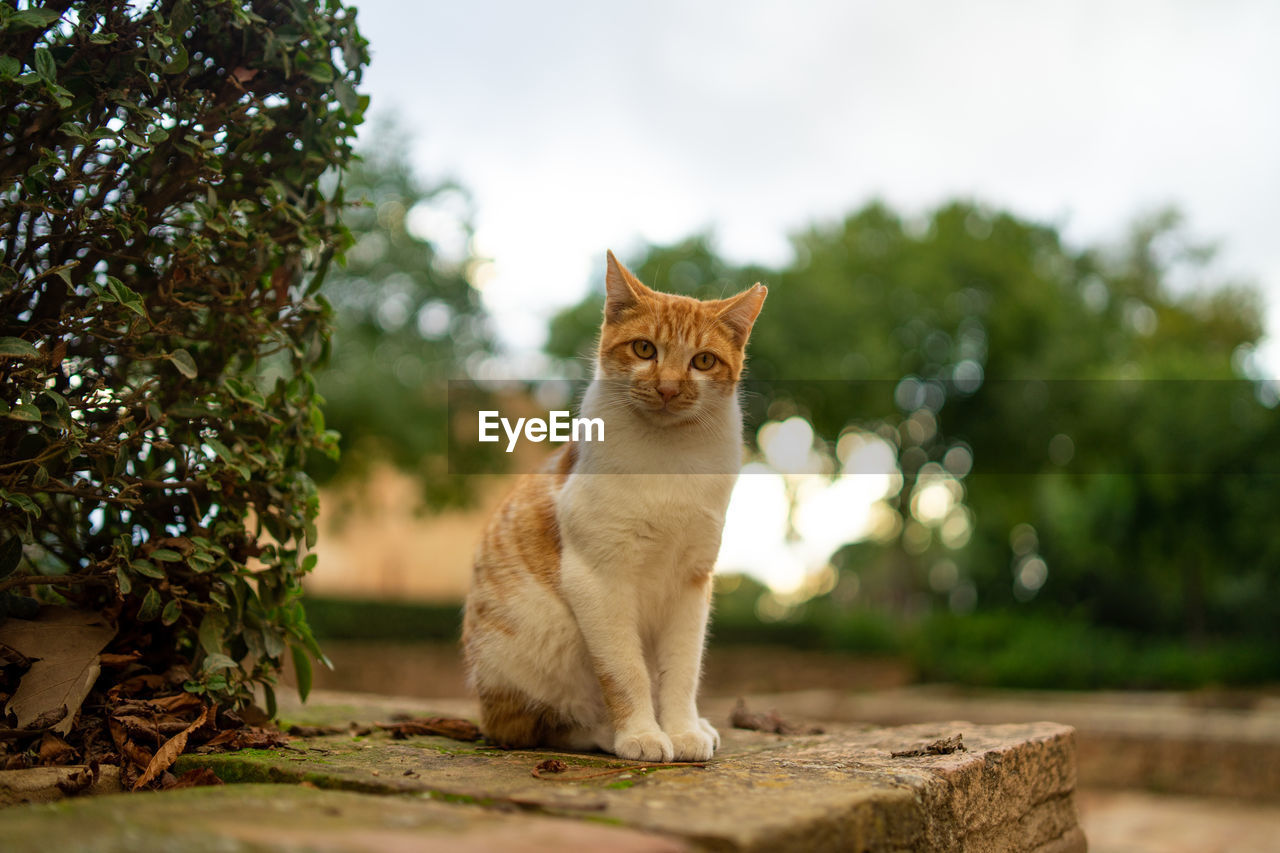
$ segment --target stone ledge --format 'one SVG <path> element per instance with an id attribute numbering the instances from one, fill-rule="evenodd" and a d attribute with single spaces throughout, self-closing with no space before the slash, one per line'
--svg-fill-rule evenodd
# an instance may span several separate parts
<path id="1" fill-rule="evenodd" d="M 369 736 L 333 735 L 296 740 L 288 749 L 183 757 L 176 771 L 207 766 L 232 785 L 219 789 L 79 799 L 49 806 L 14 807 L 3 812 L 4 827 L 43 827 L 11 838 L 32 841 L 5 845 L 6 850 L 78 849 L 123 850 L 187 847 L 183 828 L 179 845 L 153 817 L 165 809 L 178 809 L 169 825 L 198 827 L 211 841 L 200 849 L 311 847 L 328 808 L 351 818 L 345 835 L 334 825 L 335 850 L 359 849 L 360 832 L 368 836 L 364 846 L 389 847 L 409 825 L 428 850 L 448 839 L 448 849 L 483 849 L 511 836 L 510 821 L 532 821 L 523 849 L 577 850 L 607 844 L 635 850 L 832 851 L 1024 851 L 1072 853 L 1086 849 L 1076 816 L 1074 733 L 1069 727 L 1053 723 L 990 725 L 950 722 L 883 728 L 836 725 L 823 734 L 791 737 L 722 727 L 723 747 L 704 768 L 684 766 L 645 770 L 607 755 L 491 750 L 432 736 L 394 740 L 381 731 Z M 386 720 L 396 713 L 463 712 L 465 707 L 375 697 L 329 696 L 323 704 L 285 710 L 293 720 L 315 723 Z M 623 772 L 580 781 L 534 779 L 532 769 L 553 755 L 570 764 L 569 776 L 621 767 Z M 896 758 L 891 753 L 962 732 L 967 751 Z M 602 839 L 584 835 L 604 824 L 630 829 L 626 838 Z M 105 814 L 134 829 L 124 836 L 96 829 Z"/>
<path id="2" fill-rule="evenodd" d="M 1084 850 L 1073 802 L 1075 780 L 1073 732 L 1057 724 L 986 726 L 955 722 L 870 730 L 842 727 L 820 736 L 789 737 L 736 730 L 724 730 L 725 744 L 707 768 L 677 767 L 576 782 L 545 781 L 531 777 L 532 768 L 550 756 L 559 755 L 575 769 L 623 766 L 610 756 L 564 754 L 541 751 L 490 752 L 438 738 L 391 739 L 331 736 L 299 742 L 300 753 L 278 752 L 184 757 L 181 769 L 207 766 L 229 781 L 306 781 L 323 787 L 392 793 L 424 793 L 444 800 L 532 810 L 550 815 L 590 817 L 687 840 L 700 848 L 728 850 L 952 850 L 981 851 Z M 890 752 L 961 731 L 968 751 L 949 755 L 894 758 Z"/>
<path id="3" fill-rule="evenodd" d="M 779 709 L 784 714 L 861 724 L 900 725 L 930 719 L 961 717 L 981 723 L 1053 719 L 1076 728 L 1079 781 L 1083 788 L 1145 789 L 1157 792 L 1215 796 L 1280 803 L 1280 701 L 1260 697 L 1254 708 L 1205 707 L 1193 694 L 1163 693 L 1090 693 L 968 690 L 938 686 L 924 686 L 866 693 L 811 691 L 752 697 L 753 706 Z"/>
<path id="4" fill-rule="evenodd" d="M 489 853 L 493 851 L 555 850 L 559 853 L 594 853 L 603 849 L 623 853 L 680 853 L 689 847 L 675 840 L 591 822 L 502 813 L 415 798 L 379 796 L 298 786 L 250 784 L 155 793 L 113 795 L 7 809 L 0 816 L 5 853 L 170 853 L 259 853 L 266 850 L 325 850 L 340 853 L 412 849 L 416 853 Z"/>

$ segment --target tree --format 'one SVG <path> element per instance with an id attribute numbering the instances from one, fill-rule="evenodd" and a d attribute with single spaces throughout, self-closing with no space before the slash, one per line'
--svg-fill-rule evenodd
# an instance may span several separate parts
<path id="1" fill-rule="evenodd" d="M 0 7 L 0 77 L 5 108 L 0 146 L 0 482 L 0 617 L 53 618 L 41 601 L 96 615 L 112 629 L 107 651 L 123 662 L 84 686 L 102 692 L 128 682 L 124 695 L 181 691 L 230 709 L 250 702 L 255 684 L 269 691 L 283 656 L 292 650 L 305 694 L 310 653 L 318 654 L 299 602 L 299 577 L 311 566 L 317 491 L 302 469 L 310 455 L 334 452 L 336 437 L 325 429 L 311 372 L 327 351 L 329 309 L 316 294 L 330 261 L 346 247 L 338 223 L 341 197 L 326 198 L 316 189 L 322 173 L 342 167 L 368 101 L 355 92 L 367 54 L 352 11 L 334 0 L 316 6 L 282 2 L 198 4 L 177 0 L 142 5 L 115 0 L 59 0 L 42 7 Z M 72 752 L 109 742 L 101 710 L 78 717 Z M 23 667 L 0 655 L 0 687 L 12 688 Z M 82 695 L 50 710 L 70 730 Z M 143 772 L 125 761 L 127 779 Z"/>
<path id="2" fill-rule="evenodd" d="M 842 550 L 834 559 L 846 571 L 891 580 L 893 605 L 910 611 L 948 597 L 955 606 L 1025 607 L 1137 630 L 1199 635 L 1240 632 L 1280 641 L 1264 610 L 1280 589 L 1273 567 L 1280 539 L 1248 523 L 1270 506 L 1277 466 L 1277 413 L 1258 402 L 1255 385 L 1240 372 L 1239 359 L 1261 336 L 1256 292 L 1208 278 L 1208 252 L 1187 239 L 1176 215 L 1165 213 L 1138 222 L 1120 249 L 1069 248 L 1055 229 L 970 203 L 951 203 L 909 222 L 884 205 L 873 202 L 836 223 L 809 228 L 793 238 L 795 261 L 781 269 L 736 268 L 717 257 L 706 236 L 648 249 L 633 265 L 656 287 L 703 297 L 761 278 L 771 287 L 766 313 L 753 332 L 748 370 L 753 383 L 746 403 L 754 424 L 796 412 L 814 424 L 819 450 L 831 457 L 838 437 L 851 428 L 875 433 L 895 447 L 903 485 L 889 501 L 898 514 L 900 532 L 888 545 Z M 600 312 L 598 290 L 554 320 L 547 351 L 562 358 L 581 354 Z M 954 501 L 947 515 L 923 518 L 916 497 L 924 487 L 943 483 Z M 1191 292 L 1173 293 L 1168 282 L 1175 277 L 1198 282 Z"/>

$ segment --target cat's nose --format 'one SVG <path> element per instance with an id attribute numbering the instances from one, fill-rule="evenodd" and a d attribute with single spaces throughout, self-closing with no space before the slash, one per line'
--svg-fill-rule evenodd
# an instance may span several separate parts
<path id="1" fill-rule="evenodd" d="M 679 387 L 678 383 L 674 383 L 660 382 L 656 387 L 657 392 L 663 399 L 665 404 L 679 394 Z"/>

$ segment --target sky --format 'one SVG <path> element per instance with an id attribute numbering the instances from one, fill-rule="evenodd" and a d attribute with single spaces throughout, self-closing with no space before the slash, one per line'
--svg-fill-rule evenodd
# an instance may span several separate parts
<path id="1" fill-rule="evenodd" d="M 1280 80 L 1280 2 L 1081 0 L 1053 3 L 999 0 L 864 2 L 725 0 L 639 3 L 489 0 L 448 3 L 354 0 L 373 57 L 362 89 L 373 98 L 373 116 L 392 117 L 411 134 L 411 155 L 424 178 L 454 178 L 470 191 L 477 228 L 474 248 L 494 261 L 482 277 L 484 298 L 504 342 L 514 353 L 537 350 L 550 316 L 602 279 L 606 248 L 626 257 L 649 241 L 664 242 L 710 228 L 721 253 L 737 262 L 786 263 L 789 235 L 816 221 L 831 221 L 877 197 L 912 215 L 952 197 L 972 198 L 1059 226 L 1075 245 L 1118 240 L 1134 217 L 1172 203 L 1181 209 L 1194 236 L 1220 245 L 1217 273 L 1257 284 L 1267 297 L 1269 329 L 1280 329 L 1280 101 L 1275 84 Z M 1271 339 L 1257 356 L 1261 373 L 1280 377 L 1280 344 Z"/>

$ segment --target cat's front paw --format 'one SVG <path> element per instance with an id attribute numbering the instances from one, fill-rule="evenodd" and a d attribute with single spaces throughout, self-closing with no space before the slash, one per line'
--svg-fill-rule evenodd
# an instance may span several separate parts
<path id="1" fill-rule="evenodd" d="M 636 760 L 658 762 L 668 762 L 672 760 L 673 754 L 672 740 L 660 730 L 635 732 L 619 732 L 615 738 L 613 751 L 618 757 Z"/>
<path id="2" fill-rule="evenodd" d="M 709 736 L 713 741 L 713 750 L 720 748 L 721 740 L 719 733 L 709 721 L 705 718 L 698 718 L 698 727 Z"/>
<path id="3" fill-rule="evenodd" d="M 712 727 L 710 735 L 700 724 L 695 730 L 673 733 L 671 737 L 675 761 L 687 761 L 700 762 L 710 759 L 718 743 L 718 735 Z"/>

